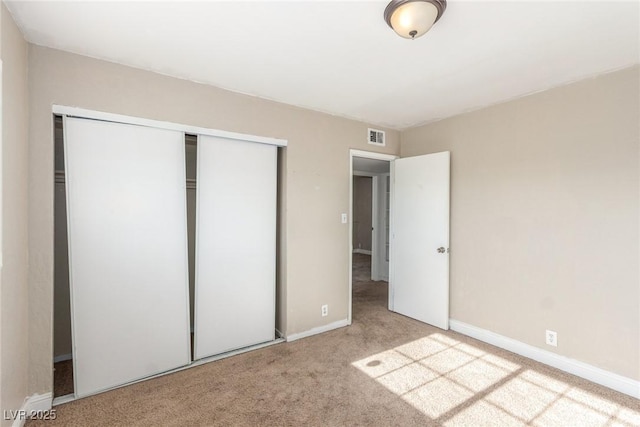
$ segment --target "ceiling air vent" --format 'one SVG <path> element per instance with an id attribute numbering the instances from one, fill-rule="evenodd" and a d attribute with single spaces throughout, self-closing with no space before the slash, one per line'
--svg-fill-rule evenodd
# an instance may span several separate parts
<path id="1" fill-rule="evenodd" d="M 368 131 L 368 143 L 373 145 L 384 146 L 385 146 L 385 132 L 383 131 L 369 128 Z"/>

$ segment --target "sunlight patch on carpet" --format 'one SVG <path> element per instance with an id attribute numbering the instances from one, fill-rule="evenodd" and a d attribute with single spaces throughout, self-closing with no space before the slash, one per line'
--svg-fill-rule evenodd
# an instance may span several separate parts
<path id="1" fill-rule="evenodd" d="M 469 344 L 460 342 L 443 334 L 436 333 L 351 363 L 351 364 L 425 415 L 445 426 L 474 425 L 518 426 L 527 425 L 547 426 L 552 425 L 612 426 L 630 427 L 640 425 L 640 412 L 634 410 L 534 370 L 530 369 Z"/>

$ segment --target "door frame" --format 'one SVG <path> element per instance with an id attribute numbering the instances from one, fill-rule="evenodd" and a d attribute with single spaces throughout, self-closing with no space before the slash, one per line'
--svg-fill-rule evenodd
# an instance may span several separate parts
<path id="1" fill-rule="evenodd" d="M 381 160 L 390 162 L 390 169 L 393 168 L 393 160 L 400 158 L 396 155 L 350 149 L 349 152 L 349 192 L 348 235 L 348 255 L 349 259 L 348 268 L 348 325 L 352 325 L 352 307 L 353 303 L 352 299 L 353 285 L 352 287 L 353 251 L 353 178 L 354 174 L 353 163 L 353 158 L 357 157 L 377 160 Z M 377 197 L 372 192 L 372 205 L 374 204 L 373 197 Z M 390 224 L 390 235 L 392 234 L 391 223 Z M 374 242 L 372 239 L 372 253 Z M 391 214 L 391 205 L 390 207 L 390 216 Z"/>

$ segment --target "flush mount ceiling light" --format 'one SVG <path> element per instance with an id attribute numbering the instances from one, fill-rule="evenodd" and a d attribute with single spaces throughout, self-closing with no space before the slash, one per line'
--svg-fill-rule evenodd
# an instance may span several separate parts
<path id="1" fill-rule="evenodd" d="M 386 22 L 399 36 L 409 39 L 414 39 L 421 36 L 426 33 L 441 16 L 446 8 L 446 0 L 392 0 L 385 9 L 384 16 Z"/>

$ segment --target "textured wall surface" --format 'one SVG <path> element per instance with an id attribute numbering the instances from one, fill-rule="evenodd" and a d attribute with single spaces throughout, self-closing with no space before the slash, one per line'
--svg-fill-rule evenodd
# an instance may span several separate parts
<path id="1" fill-rule="evenodd" d="M 1 405 L 0 412 L 20 409 L 28 392 L 28 245 L 28 111 L 27 62 L 28 46 L 3 2 L 0 6 L 1 22 L 2 94 L 2 216 L 2 232 L 1 237 L 3 264 L 0 279 L 0 373 L 0 393 Z M 10 425 L 11 421 L 2 416 L 2 425 Z"/>
<path id="2" fill-rule="evenodd" d="M 451 318 L 635 379 L 640 379 L 639 176 L 639 92 L 640 69 L 636 66 L 406 131 L 402 133 L 402 157 L 450 150 L 451 154 Z M 558 331 L 558 348 L 545 345 L 545 329 Z"/>

